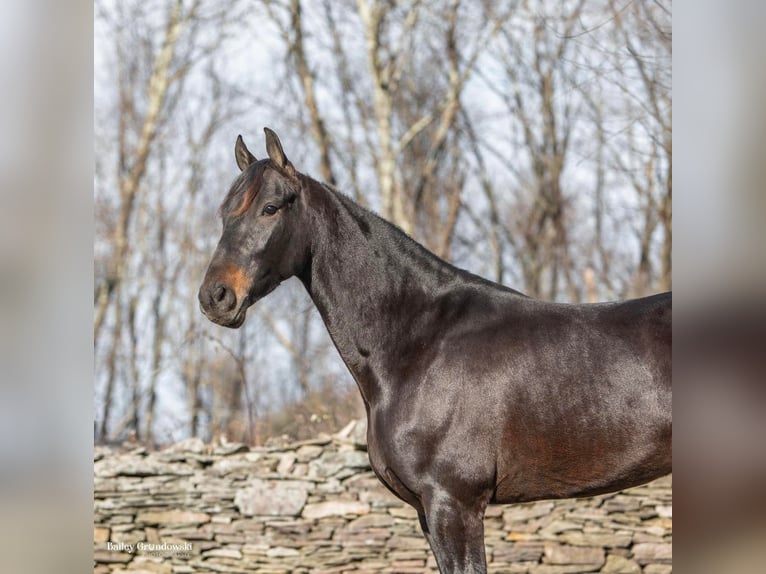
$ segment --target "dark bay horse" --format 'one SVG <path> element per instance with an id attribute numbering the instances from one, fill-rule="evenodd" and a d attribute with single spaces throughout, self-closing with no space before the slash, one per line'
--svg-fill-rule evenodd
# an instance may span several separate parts
<path id="1" fill-rule="evenodd" d="M 607 304 L 567 305 L 540 301 L 457 268 L 441 260 L 395 227 L 337 192 L 297 171 L 287 158 L 277 136 L 266 127 L 267 160 L 256 160 L 239 136 L 234 154 L 241 172 L 221 206 L 223 232 L 199 292 L 200 309 L 213 322 L 235 328 L 243 324 L 248 307 L 294 275 L 301 280 L 320 313 L 334 343 L 358 385 L 368 412 L 368 456 L 375 474 L 397 496 L 414 507 L 441 572 L 486 572 L 482 519 L 487 505 L 600 494 L 640 484 L 671 472 L 671 293 Z"/>

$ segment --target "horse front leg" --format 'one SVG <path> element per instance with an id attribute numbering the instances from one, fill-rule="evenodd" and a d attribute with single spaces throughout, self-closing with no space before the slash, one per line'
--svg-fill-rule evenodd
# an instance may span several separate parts
<path id="1" fill-rule="evenodd" d="M 434 554 L 441 574 L 486 574 L 487 569 L 484 542 L 483 519 L 485 505 L 478 501 L 467 501 L 459 500 L 444 491 L 436 491 L 424 501 L 424 513 L 419 515 L 421 526 Z"/>

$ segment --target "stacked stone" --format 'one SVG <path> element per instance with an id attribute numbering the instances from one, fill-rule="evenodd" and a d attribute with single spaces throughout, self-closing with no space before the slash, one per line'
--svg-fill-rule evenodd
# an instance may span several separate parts
<path id="1" fill-rule="evenodd" d="M 348 428 L 338 436 L 261 448 L 249 448 L 243 445 L 207 446 L 193 439 L 159 452 L 96 449 L 94 521 L 95 572 L 99 574 L 220 572 L 227 573 L 420 573 L 437 571 L 413 510 L 390 494 L 372 473 L 363 444 Z M 580 500 L 549 501 L 488 508 L 485 521 L 487 556 L 491 573 L 568 574 L 591 572 L 663 574 L 671 573 L 672 506 L 671 481 L 670 476 L 632 490 Z"/>

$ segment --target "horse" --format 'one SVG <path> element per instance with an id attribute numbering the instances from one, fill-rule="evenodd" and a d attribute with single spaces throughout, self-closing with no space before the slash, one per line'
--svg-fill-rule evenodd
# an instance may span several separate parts
<path id="1" fill-rule="evenodd" d="M 596 495 L 639 485 L 671 472 L 672 413 L 671 404 L 671 340 L 672 296 L 670 292 L 632 300 L 592 304 L 563 304 L 538 300 L 448 264 L 387 221 L 332 188 L 298 171 L 288 159 L 276 133 L 265 127 L 267 159 L 257 160 L 238 136 L 234 156 L 240 171 L 219 209 L 224 228 L 198 293 L 201 312 L 216 324 L 237 329 L 244 323 L 247 309 L 286 280 L 296 276 L 305 287 L 362 396 L 368 420 L 367 440 L 370 465 L 379 480 L 395 495 L 414 508 L 441 573 L 486 573 L 483 520 L 487 505 Z"/>

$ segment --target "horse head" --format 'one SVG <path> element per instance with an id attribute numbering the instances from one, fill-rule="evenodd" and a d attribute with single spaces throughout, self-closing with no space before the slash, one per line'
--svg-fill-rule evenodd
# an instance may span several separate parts
<path id="1" fill-rule="evenodd" d="M 247 308 L 275 289 L 283 280 L 300 273 L 307 263 L 310 243 L 304 219 L 305 207 L 302 198 L 302 177 L 287 158 L 277 135 L 270 128 L 265 128 L 268 159 L 258 160 L 248 150 L 240 135 L 235 143 L 235 160 L 241 172 L 232 185 L 220 209 L 223 231 L 206 273 L 198 294 L 201 311 L 212 321 L 226 327 L 239 328 L 245 320 Z"/>

